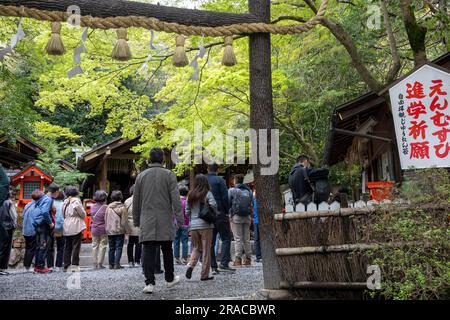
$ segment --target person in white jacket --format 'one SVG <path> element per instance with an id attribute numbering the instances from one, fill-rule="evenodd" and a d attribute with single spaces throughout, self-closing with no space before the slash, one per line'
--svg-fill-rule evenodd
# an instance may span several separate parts
<path id="1" fill-rule="evenodd" d="M 133 200 L 134 184 L 130 189 L 130 197 L 126 200 L 124 204 L 128 211 L 128 221 L 130 233 L 128 234 L 128 238 L 127 253 L 129 265 L 131 267 L 139 266 L 141 263 L 141 250 L 142 246 L 139 242 L 139 236 L 140 228 L 134 226 L 133 215 L 132 210 L 133 204 Z"/>
<path id="2" fill-rule="evenodd" d="M 82 233 L 86 228 L 85 220 L 86 214 L 81 201 L 78 197 L 79 192 L 77 188 L 73 186 L 69 186 L 65 188 L 65 193 L 68 198 L 64 201 L 63 206 L 64 225 L 63 226 L 63 234 L 65 238 L 64 263 L 64 271 L 66 272 L 71 265 L 75 271 L 79 270 L 79 259 L 82 237 Z"/>

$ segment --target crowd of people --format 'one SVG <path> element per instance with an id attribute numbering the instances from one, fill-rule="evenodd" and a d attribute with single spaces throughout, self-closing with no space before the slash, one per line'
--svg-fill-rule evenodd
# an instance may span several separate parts
<path id="1" fill-rule="evenodd" d="M 178 284 L 181 278 L 174 274 L 174 263 L 186 265 L 185 278 L 191 279 L 194 268 L 201 262 L 200 281 L 212 280 L 219 273 L 234 273 L 238 267 L 251 266 L 252 250 L 250 240 L 252 220 L 255 239 L 256 260 L 261 262 L 257 208 L 255 193 L 249 186 L 244 184 L 244 175 L 234 176 L 234 186 L 228 190 L 224 179 L 218 175 L 218 165 L 208 165 L 208 174 L 196 175 L 192 186 L 180 185 L 174 173 L 163 167 L 163 151 L 159 148 L 153 148 L 150 153 L 150 166 L 137 176 L 135 184 L 130 190 L 130 197 L 125 200 L 120 190 L 113 190 L 110 195 L 104 190 L 96 190 L 90 212 L 92 219 L 91 225 L 93 265 L 94 269 L 103 269 L 107 248 L 109 269 L 121 269 L 122 250 L 127 237 L 127 254 L 130 267 L 142 266 L 145 282 L 144 293 L 152 293 L 155 283 L 155 274 L 164 273 L 167 288 Z M 66 186 L 62 191 L 58 185 L 51 183 L 45 193 L 38 189 L 31 193 L 32 201 L 26 205 L 23 211 L 22 234 L 25 240 L 24 268 L 30 272 L 43 273 L 80 270 L 80 252 L 83 232 L 86 228 L 85 219 L 87 215 L 76 186 Z M 9 181 L 0 165 L 0 275 L 7 275 L 8 263 L 12 246 L 13 232 L 18 228 L 16 208 L 9 189 Z M 216 260 L 218 236 L 222 242 L 220 262 Z M 231 266 L 231 244 L 234 237 L 235 243 L 235 258 Z M 162 252 L 164 271 L 161 270 L 161 252 Z M 189 251 L 189 235 L 191 240 L 191 246 Z"/>

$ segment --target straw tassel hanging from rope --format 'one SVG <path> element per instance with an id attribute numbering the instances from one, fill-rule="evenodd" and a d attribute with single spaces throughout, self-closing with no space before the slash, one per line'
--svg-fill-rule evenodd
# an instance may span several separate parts
<path id="1" fill-rule="evenodd" d="M 233 41 L 233 37 L 231 36 L 226 36 L 224 40 L 224 54 L 223 58 L 222 63 L 225 66 L 233 66 L 237 64 L 236 56 L 235 56 L 232 45 Z"/>
<path id="2" fill-rule="evenodd" d="M 112 54 L 112 58 L 116 60 L 123 61 L 131 60 L 132 56 L 131 50 L 127 41 L 127 29 L 123 28 L 121 28 L 116 30 L 118 40 L 113 50 Z"/>
<path id="3" fill-rule="evenodd" d="M 65 48 L 61 38 L 60 31 L 61 33 L 61 27 L 62 27 L 60 22 L 53 22 L 52 25 L 52 34 L 50 39 L 45 49 L 48 54 L 51 55 L 63 55 L 65 52 Z"/>
<path id="4" fill-rule="evenodd" d="M 184 36 L 180 35 L 176 37 L 176 47 L 175 52 L 173 58 L 173 65 L 177 67 L 183 67 L 188 65 L 189 63 L 188 58 L 186 54 L 185 47 L 184 48 L 186 38 Z"/>

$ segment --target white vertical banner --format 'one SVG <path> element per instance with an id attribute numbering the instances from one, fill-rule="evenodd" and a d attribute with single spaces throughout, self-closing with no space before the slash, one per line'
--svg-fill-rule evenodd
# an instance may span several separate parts
<path id="1" fill-rule="evenodd" d="M 389 91 L 400 159 L 402 169 L 438 167 L 450 167 L 450 73 L 444 71 L 426 64 L 390 88 Z"/>

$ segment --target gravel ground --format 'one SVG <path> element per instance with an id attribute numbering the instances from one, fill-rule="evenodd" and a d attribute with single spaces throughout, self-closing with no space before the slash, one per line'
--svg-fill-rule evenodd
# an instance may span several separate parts
<path id="1" fill-rule="evenodd" d="M 119 270 L 94 270 L 90 268 L 82 268 L 81 273 L 65 273 L 61 272 L 46 274 L 25 273 L 24 270 L 15 270 L 9 275 L 0 277 L 0 300 L 8 299 L 83 300 L 101 299 L 106 300 L 151 300 L 158 299 L 162 300 L 193 299 L 263 299 L 259 292 L 263 286 L 262 263 L 255 263 L 249 268 L 240 268 L 234 274 L 224 273 L 215 276 L 213 281 L 200 282 L 200 266 L 196 267 L 190 280 L 186 279 L 184 275 L 187 266 L 175 265 L 175 274 L 180 276 L 181 280 L 179 285 L 169 289 L 165 287 L 164 275 L 156 275 L 156 285 L 153 295 L 143 295 L 144 279 L 141 268 L 126 268 Z M 77 286 L 78 278 L 81 289 L 69 289 Z"/>

